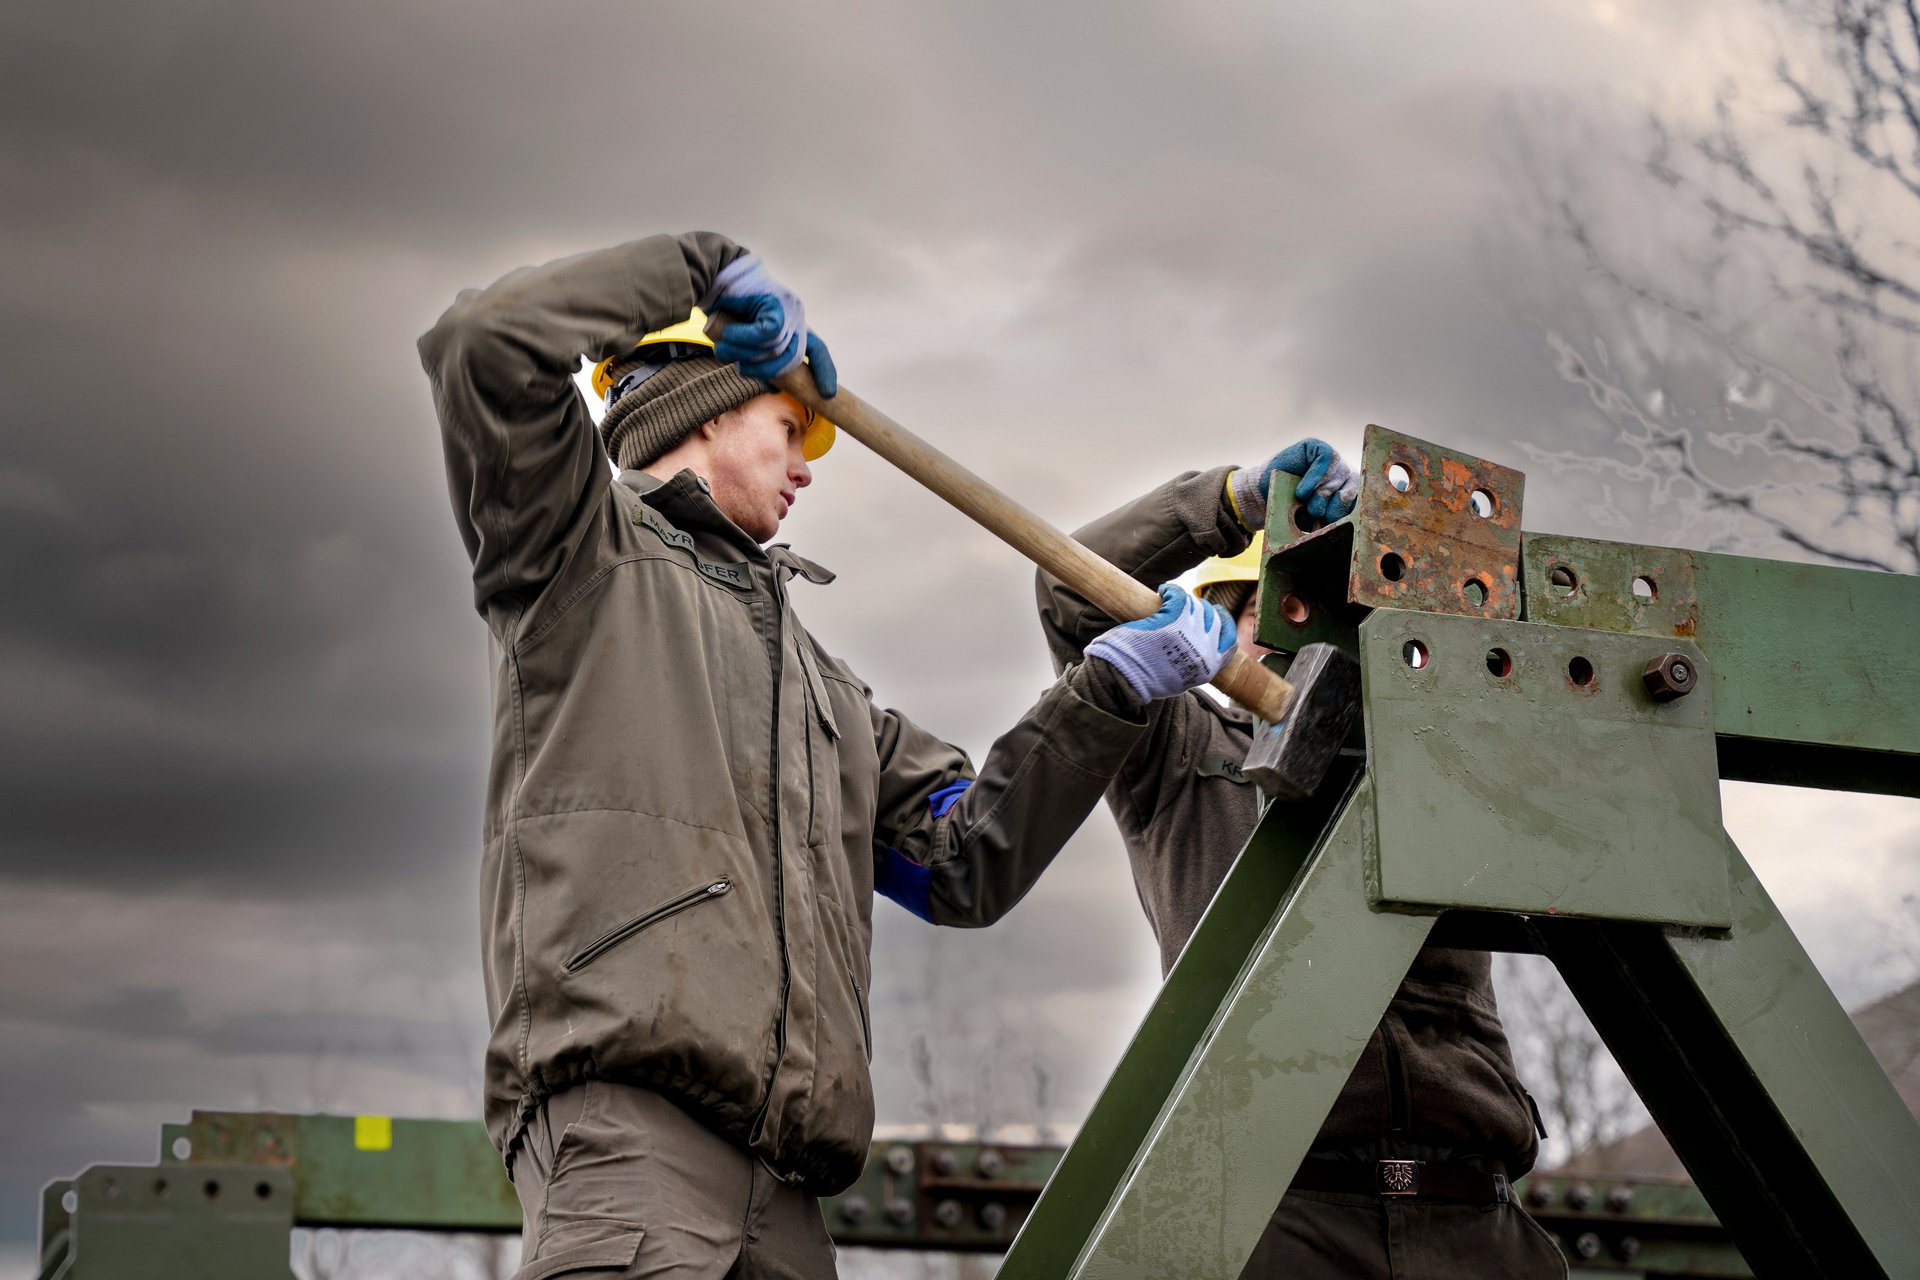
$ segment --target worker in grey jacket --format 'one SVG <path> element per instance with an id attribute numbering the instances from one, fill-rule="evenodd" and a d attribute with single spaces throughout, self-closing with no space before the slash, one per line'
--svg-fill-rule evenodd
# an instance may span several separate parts
<path id="1" fill-rule="evenodd" d="M 453 506 L 491 642 L 494 737 L 484 825 L 482 912 L 486 996 L 493 1026 L 485 1061 L 485 1118 L 526 1211 L 523 1280 L 591 1269 L 595 1275 L 828 1276 L 835 1268 L 815 1197 L 845 1188 L 863 1168 L 873 1120 L 867 997 L 873 896 L 878 891 L 935 924 L 982 926 L 1010 911 L 1078 825 L 1145 728 L 1146 704 L 1107 660 L 1076 663 L 991 750 L 976 775 L 965 754 L 870 700 L 870 689 L 800 626 L 790 600 L 796 580 L 824 586 L 833 575 L 771 539 L 832 438 L 832 427 L 761 381 L 806 360 L 823 394 L 833 393 L 832 361 L 795 299 L 754 256 L 720 235 L 655 236 L 511 274 L 484 291 L 465 291 L 418 344 L 443 432 Z M 1206 679 L 1226 658 L 1224 615 L 1173 588 L 1161 616 L 1117 630 L 1110 649 L 1151 671 L 1183 654 L 1186 678 Z M 598 431 L 573 380 L 584 356 L 608 405 Z M 704 337 L 695 304 L 734 318 L 717 347 Z"/>
<path id="2" fill-rule="evenodd" d="M 1487 954 L 1431 947 L 1422 950 L 1364 1050 L 1245 1272 L 1246 1277 L 1519 1280 L 1565 1276 L 1565 1263 L 1557 1247 L 1512 1200 L 1508 1182 L 1529 1170 L 1537 1151 L 1537 1116 L 1517 1077 L 1496 1009 Z M 1247 714 L 1197 691 L 1151 704 L 1145 738 L 1128 754 L 1106 794 L 1129 854 L 1137 890 L 1159 945 L 1163 973 L 1171 968 L 1259 818 L 1261 799 L 1241 770 L 1256 728 Z M 1268 483 L 1276 471 L 1302 476 L 1297 494 L 1313 517 L 1335 519 L 1351 510 L 1358 482 L 1330 446 L 1309 439 L 1284 450 L 1262 467 L 1187 473 L 1078 531 L 1080 542 L 1145 583 L 1173 578 L 1212 558 L 1201 590 L 1237 618 L 1237 642 L 1255 655 L 1251 538 L 1265 526 Z M 1113 622 L 1066 585 L 1042 572 L 1037 587 L 1043 627 L 1057 667 L 1072 665 Z M 1421 1195 L 1383 1195 L 1382 1161 L 1422 1160 Z"/>

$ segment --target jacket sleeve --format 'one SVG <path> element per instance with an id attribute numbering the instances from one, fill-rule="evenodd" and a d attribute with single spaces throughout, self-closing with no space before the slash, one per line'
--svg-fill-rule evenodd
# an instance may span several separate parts
<path id="1" fill-rule="evenodd" d="M 1203 472 L 1188 472 L 1076 531 L 1075 539 L 1147 586 L 1156 587 L 1190 570 L 1208 556 L 1239 554 L 1252 540 L 1226 499 L 1226 484 L 1232 468 L 1223 467 Z M 1146 710 L 1147 726 L 1140 747 L 1117 768 L 1108 797 L 1123 830 L 1144 830 L 1167 798 L 1186 783 L 1182 765 L 1192 743 L 1205 738 L 1209 716 L 1199 701 L 1207 695 L 1193 693 L 1154 702 Z M 1084 646 L 1117 622 L 1059 580 L 1041 570 L 1036 577 L 1040 618 L 1056 671 L 1081 660 Z"/>
<path id="2" fill-rule="evenodd" d="M 719 271 L 746 251 L 714 232 L 660 235 L 514 272 L 484 290 L 465 290 L 417 344 L 441 425 L 452 503 L 463 540 L 474 567 L 475 605 L 484 614 L 489 599 L 503 592 L 535 593 L 556 574 L 611 478 L 605 455 L 585 404 L 572 380 L 583 356 L 596 361 L 628 349 L 645 333 L 685 318 Z"/>
<path id="3" fill-rule="evenodd" d="M 1078 530 L 1074 536 L 1082 544 L 1145 585 L 1156 588 L 1195 567 L 1207 557 L 1236 555 L 1247 547 L 1253 535 L 1241 526 L 1226 498 L 1226 480 L 1232 468 L 1221 467 L 1205 472 L 1188 472 Z M 1117 622 L 1059 580 L 1041 570 L 1036 577 L 1041 620 L 1056 670 L 1079 660 L 1084 646 Z"/>
<path id="4" fill-rule="evenodd" d="M 977 776 L 964 752 L 935 738 L 893 710 L 873 708 L 873 727 L 881 766 L 875 836 L 875 890 L 935 924 L 974 927 L 990 924 L 1013 909 L 1084 820 L 1144 729 L 1144 707 L 1107 663 L 1096 660 L 1080 663 L 1054 684 L 1017 724 L 993 744 Z"/>

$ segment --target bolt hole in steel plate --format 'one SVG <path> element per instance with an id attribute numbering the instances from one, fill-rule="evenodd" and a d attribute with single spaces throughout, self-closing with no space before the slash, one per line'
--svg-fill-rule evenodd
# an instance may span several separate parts
<path id="1" fill-rule="evenodd" d="M 1593 665 L 1585 656 L 1576 655 L 1567 663 L 1567 678 L 1574 686 L 1584 689 L 1592 688 L 1595 683 L 1596 675 Z"/>
<path id="2" fill-rule="evenodd" d="M 1505 678 L 1512 673 L 1512 659 L 1508 651 L 1502 648 L 1496 647 L 1487 650 L 1486 663 L 1488 671 L 1497 678 Z"/>
<path id="3" fill-rule="evenodd" d="M 1385 474 L 1388 481 L 1396 491 L 1403 493 L 1408 492 L 1412 486 L 1411 474 L 1406 466 L 1396 461 L 1387 467 Z"/>
<path id="4" fill-rule="evenodd" d="M 1462 584 L 1461 590 L 1469 606 L 1477 610 L 1484 606 L 1489 593 L 1488 583 L 1482 578 L 1471 578 Z"/>
<path id="5" fill-rule="evenodd" d="M 1378 608 L 1360 626 L 1365 732 L 1376 819 L 1369 890 L 1380 903 L 1421 910 L 1463 908 L 1602 917 L 1711 928 L 1729 927 L 1728 841 L 1722 829 L 1708 664 L 1689 641 Z M 1648 661 L 1664 652 L 1685 652 L 1699 679 L 1692 695 L 1662 703 L 1651 697 L 1640 676 Z M 1591 666 L 1592 684 L 1576 688 L 1567 675 L 1575 657 Z M 1416 641 L 1427 654 L 1422 667 L 1410 667 L 1405 649 Z"/>
<path id="6" fill-rule="evenodd" d="M 1657 598 L 1658 593 L 1657 586 L 1651 578 L 1643 575 L 1636 575 L 1632 580 L 1630 588 L 1631 593 L 1636 600 L 1643 602 L 1649 602 Z"/>
<path id="7" fill-rule="evenodd" d="M 1381 577 L 1390 582 L 1399 582 L 1406 576 L 1407 566 L 1403 557 L 1392 551 L 1380 556 L 1379 567 Z"/>
<path id="8" fill-rule="evenodd" d="M 1297 627 L 1303 626 L 1311 619 L 1312 611 L 1310 603 L 1298 594 L 1289 592 L 1282 599 L 1279 606 L 1280 615 L 1290 624 Z"/>
<path id="9" fill-rule="evenodd" d="M 1416 639 L 1410 639 L 1404 645 L 1402 651 L 1403 660 L 1408 667 L 1417 670 L 1424 669 L 1429 663 L 1429 651 L 1423 643 Z"/>

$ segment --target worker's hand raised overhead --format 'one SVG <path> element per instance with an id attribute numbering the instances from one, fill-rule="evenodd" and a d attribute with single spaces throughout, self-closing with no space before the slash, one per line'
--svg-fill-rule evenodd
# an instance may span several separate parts
<path id="1" fill-rule="evenodd" d="M 1223 609 L 1195 597 L 1171 582 L 1158 588 L 1163 607 L 1149 617 L 1115 626 L 1090 642 L 1084 651 L 1088 658 L 1099 658 L 1110 664 L 1144 702 L 1169 697 L 1210 681 L 1225 664 L 1234 646 L 1236 631 L 1234 622 Z"/>
<path id="2" fill-rule="evenodd" d="M 731 321 L 715 342 L 714 356 L 724 363 L 737 363 L 745 376 L 769 381 L 805 358 L 821 396 L 832 397 L 837 389 L 836 371 L 824 341 L 806 328 L 804 307 L 796 295 L 769 275 L 758 256 L 749 254 L 724 267 L 715 278 L 707 311 L 717 310 Z"/>
<path id="3" fill-rule="evenodd" d="M 1285 448 L 1257 469 L 1236 472 L 1232 481 L 1237 508 L 1250 532 L 1265 525 L 1266 497 L 1273 473 L 1282 472 L 1300 476 L 1294 496 L 1304 502 L 1308 516 L 1325 523 L 1342 518 L 1353 510 L 1359 489 L 1359 477 L 1331 445 L 1316 438 L 1307 438 Z"/>

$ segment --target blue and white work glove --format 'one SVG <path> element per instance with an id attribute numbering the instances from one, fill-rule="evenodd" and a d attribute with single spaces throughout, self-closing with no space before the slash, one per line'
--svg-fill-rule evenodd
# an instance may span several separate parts
<path id="1" fill-rule="evenodd" d="M 1311 437 L 1287 447 L 1260 467 L 1235 471 L 1231 481 L 1234 501 L 1243 524 L 1251 531 L 1257 531 L 1266 524 L 1267 497 L 1273 473 L 1282 472 L 1301 476 L 1294 497 L 1304 500 L 1308 515 L 1325 523 L 1343 518 L 1353 510 L 1359 489 L 1359 477 L 1331 445 Z"/>
<path id="2" fill-rule="evenodd" d="M 1086 646 L 1085 654 L 1108 662 L 1144 702 L 1169 697 L 1209 681 L 1224 666 L 1236 640 L 1236 623 L 1223 609 L 1195 597 L 1170 582 L 1158 588 L 1163 606 L 1150 617 L 1114 626 Z"/>
<path id="3" fill-rule="evenodd" d="M 731 321 L 715 344 L 714 357 L 724 363 L 737 363 L 744 375 L 765 381 L 785 372 L 804 357 L 821 396 L 832 397 L 837 389 L 837 374 L 825 343 L 806 327 L 804 308 L 798 297 L 769 274 L 757 254 L 748 254 L 730 263 L 717 274 L 702 308 L 726 315 Z"/>

